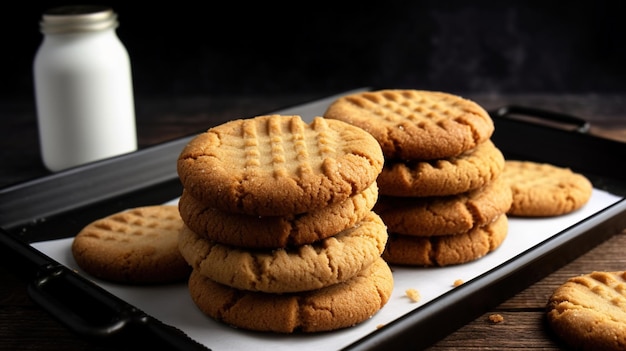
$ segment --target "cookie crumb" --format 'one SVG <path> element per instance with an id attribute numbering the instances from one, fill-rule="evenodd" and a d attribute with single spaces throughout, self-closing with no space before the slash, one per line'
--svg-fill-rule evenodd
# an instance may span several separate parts
<path id="1" fill-rule="evenodd" d="M 376 329 L 380 329 L 384 327 L 386 325 L 384 324 L 378 324 L 376 327 Z"/>
<path id="2" fill-rule="evenodd" d="M 453 282 L 453 286 L 456 287 L 457 287 L 463 284 L 465 282 L 461 279 L 457 279 Z"/>
<path id="3" fill-rule="evenodd" d="M 488 319 L 491 323 L 496 324 L 504 322 L 504 318 L 502 315 L 498 314 L 492 314 L 490 315 L 489 315 Z"/>
<path id="4" fill-rule="evenodd" d="M 405 291 L 407 297 L 413 302 L 418 302 L 420 299 L 420 294 L 416 289 L 410 288 Z"/>

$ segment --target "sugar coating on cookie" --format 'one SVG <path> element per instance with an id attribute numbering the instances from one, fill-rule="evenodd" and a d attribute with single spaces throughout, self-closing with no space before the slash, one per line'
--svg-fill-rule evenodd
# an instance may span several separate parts
<path id="1" fill-rule="evenodd" d="M 312 244 L 282 249 L 262 250 L 248 250 L 216 243 L 207 240 L 185 227 L 180 234 L 179 249 L 186 261 L 196 270 L 213 281 L 239 289 L 275 293 L 295 292 L 318 289 L 350 279 L 380 257 L 385 247 L 388 235 L 384 224 L 378 215 L 371 211 L 358 224 L 335 235 Z"/>
<path id="2" fill-rule="evenodd" d="M 329 331 L 351 327 L 370 318 L 388 302 L 393 289 L 393 276 L 388 264 L 381 257 L 369 266 L 364 268 L 359 274 L 349 280 L 320 289 L 299 293 L 274 294 L 259 292 L 243 291 L 214 282 L 194 269 L 189 280 L 189 290 L 193 301 L 202 312 L 218 321 L 238 328 L 265 332 L 288 333 L 300 332 L 309 333 Z"/>
<path id="3" fill-rule="evenodd" d="M 574 172 L 568 168 L 559 167 L 551 164 L 527 161 L 511 160 L 506 160 L 503 176 L 511 188 L 513 199 L 508 214 L 514 216 L 541 217 L 562 215 L 575 211 L 588 202 L 592 194 L 593 187 L 591 183 L 584 175 Z"/>
<path id="4" fill-rule="evenodd" d="M 494 221 L 484 226 L 475 228 L 465 233 L 440 236 L 423 237 L 390 233 L 387 244 L 382 256 L 388 263 L 402 265 L 431 267 L 440 266 L 448 266 L 470 262 L 482 257 L 498 248 L 507 236 L 508 230 L 508 218 L 503 214 Z"/>
<path id="5" fill-rule="evenodd" d="M 571 278 L 555 289 L 547 304 L 547 317 L 548 323 L 554 332 L 564 341 L 571 346 L 579 350 L 626 350 L 626 272 L 622 271 L 609 272 L 597 271 Z"/>
<path id="6" fill-rule="evenodd" d="M 372 209 L 378 199 L 378 188 L 376 182 L 362 192 L 352 196 L 345 200 L 322 208 L 301 214 L 295 214 L 280 216 L 257 216 L 235 213 L 229 213 L 203 204 L 184 190 L 179 202 L 179 208 L 181 216 L 189 229 L 209 240 L 222 244 L 248 248 L 282 248 L 307 244 L 329 237 L 354 225 L 366 216 Z"/>
<path id="7" fill-rule="evenodd" d="M 382 151 L 376 140 L 362 129 L 341 121 L 316 117 L 309 125 L 298 116 L 269 115 L 231 121 L 210 129 L 192 139 L 182 150 L 177 163 L 178 175 L 185 189 L 201 202 L 225 211 L 255 215 L 279 215 L 303 213 L 338 202 L 363 191 L 373 183 L 380 172 L 384 161 Z"/>
<path id="8" fill-rule="evenodd" d="M 381 217 L 387 226 L 389 231 L 400 234 L 422 236 L 446 235 L 466 232 L 475 227 L 482 226 L 489 223 L 502 214 L 506 213 L 510 207 L 512 199 L 510 187 L 504 180 L 500 177 L 480 188 L 456 195 L 425 197 L 390 197 L 386 196 L 380 197 L 374 209 Z"/>
<path id="9" fill-rule="evenodd" d="M 178 238 L 183 222 L 178 212 L 177 206 L 171 205 L 157 205 L 134 208 L 99 219 L 85 226 L 74 238 L 71 248 L 73 256 L 79 267 L 94 277 L 114 282 L 140 284 L 149 283 L 166 283 L 184 280 L 188 277 L 191 269 L 178 250 Z"/>
<path id="10" fill-rule="evenodd" d="M 456 95 L 442 92 L 418 90 L 387 89 L 383 90 L 351 94 L 340 98 L 333 102 L 324 113 L 325 118 L 341 120 L 360 127 L 372 134 L 379 142 L 386 158 L 393 159 L 418 159 L 427 160 L 452 157 L 474 148 L 491 137 L 494 130 L 494 124 L 488 113 L 476 103 Z"/>
<path id="11" fill-rule="evenodd" d="M 435 196 L 442 196 L 458 194 L 482 187 L 493 181 L 503 172 L 505 161 L 503 154 L 490 140 L 486 140 L 474 148 L 458 156 L 454 157 L 430 161 L 387 161 L 377 180 L 380 195 L 412 197 Z"/>

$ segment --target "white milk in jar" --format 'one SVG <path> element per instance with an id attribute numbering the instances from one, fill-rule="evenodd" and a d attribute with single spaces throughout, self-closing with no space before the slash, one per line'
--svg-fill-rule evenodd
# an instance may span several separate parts
<path id="1" fill-rule="evenodd" d="M 36 54 L 33 65 L 37 116 L 41 151 L 44 164 L 50 171 L 57 171 L 85 163 L 137 150 L 137 143 L 133 91 L 129 55 L 115 32 L 118 25 L 117 16 L 110 8 L 98 6 L 67 6 L 52 9 L 44 13 L 40 25 L 41 31 L 44 35 L 43 41 Z"/>

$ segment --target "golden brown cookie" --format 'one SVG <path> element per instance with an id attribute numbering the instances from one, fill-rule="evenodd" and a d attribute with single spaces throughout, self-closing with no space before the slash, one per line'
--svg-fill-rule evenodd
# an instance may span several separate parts
<path id="1" fill-rule="evenodd" d="M 252 248 L 280 248 L 308 244 L 326 238 L 354 225 L 371 211 L 378 198 L 378 189 L 375 181 L 369 188 L 343 201 L 306 213 L 295 215 L 273 216 L 257 216 L 229 213 L 211 207 L 207 207 L 184 190 L 179 202 L 179 208 L 181 216 L 188 227 L 194 232 L 204 236 L 209 240 L 228 245 Z"/>
<path id="2" fill-rule="evenodd" d="M 201 311 L 212 318 L 237 328 L 266 332 L 286 333 L 303 332 L 307 333 L 329 331 L 353 326 L 368 319 L 379 311 L 389 301 L 393 288 L 393 278 L 390 268 L 383 259 L 379 258 L 350 280 L 317 290 L 299 293 L 273 294 L 238 290 L 212 281 L 196 271 L 192 272 L 189 282 L 190 296 Z"/>
<path id="3" fill-rule="evenodd" d="M 507 160 L 503 172 L 503 177 L 511 187 L 513 196 L 512 205 L 507 214 L 514 216 L 540 217 L 561 215 L 575 211 L 587 203 L 591 196 L 593 187 L 591 183 L 586 177 L 567 168 L 558 167 L 550 164 L 515 160 Z"/>
<path id="4" fill-rule="evenodd" d="M 494 130 L 494 124 L 488 113 L 480 106 L 474 102 L 452 94 L 441 92 L 417 90 L 389 90 L 376 91 L 357 93 L 339 98 L 329 106 L 324 114 L 325 118 L 341 120 L 362 128 L 372 134 L 379 142 L 386 158 L 393 159 L 418 159 L 427 160 L 453 157 L 474 148 L 491 137 Z"/>
<path id="5" fill-rule="evenodd" d="M 549 299 L 547 306 L 547 321 L 554 332 L 564 341 L 577 350 L 594 350 L 617 351 L 626 349 L 626 271 L 608 272 L 598 271 L 571 278 L 555 290 Z"/>
<path id="6" fill-rule="evenodd" d="M 183 258 L 178 249 L 178 237 L 183 224 L 176 206 L 154 206 L 140 207 L 117 213 L 95 221 L 84 227 L 73 240 L 71 249 L 74 258 L 80 268 L 95 277 L 110 281 L 124 283 L 167 283 L 186 279 L 191 271 L 190 267 Z"/>
<path id="7" fill-rule="evenodd" d="M 479 227 L 491 222 L 497 217 L 507 212 L 511 204 L 512 197 L 510 188 L 505 181 L 499 177 L 485 186 L 462 194 L 437 197 L 392 197 L 384 196 L 380 198 L 374 208 L 375 212 L 379 214 L 388 228 L 389 232 L 400 234 L 422 236 L 446 235 L 466 232 L 475 227 Z"/>
<path id="8" fill-rule="evenodd" d="M 508 233 L 508 221 L 506 215 L 501 215 L 493 222 L 482 227 L 476 227 L 465 233 L 442 236 L 421 237 L 412 235 L 390 234 L 386 248 L 382 256 L 390 264 L 421 266 L 448 266 L 473 261 L 493 251 L 501 245 Z"/>
<path id="9" fill-rule="evenodd" d="M 384 224 L 378 215 L 371 211 L 358 224 L 333 236 L 312 244 L 283 249 L 267 250 L 248 250 L 216 243 L 207 240 L 185 227 L 181 232 L 179 248 L 186 261 L 201 274 L 215 281 L 238 289 L 274 293 L 296 292 L 317 289 L 350 279 L 378 258 L 384 250 L 388 235 Z"/>
<path id="10" fill-rule="evenodd" d="M 177 164 L 178 175 L 185 189 L 198 200 L 204 204 L 224 211 L 266 216 L 303 213 L 342 201 L 365 190 L 376 180 L 384 161 L 380 146 L 370 134 L 359 128 L 344 122 L 317 117 L 308 125 L 298 116 L 270 115 L 231 121 L 210 129 L 192 139 L 181 152 Z"/>
<path id="11" fill-rule="evenodd" d="M 504 156 L 491 140 L 487 140 L 475 148 L 455 157 L 430 161 L 389 161 L 385 163 L 384 167 L 377 180 L 380 195 L 414 197 L 435 196 L 443 196 L 463 193 L 484 186 L 492 181 L 503 172 L 505 161 Z"/>

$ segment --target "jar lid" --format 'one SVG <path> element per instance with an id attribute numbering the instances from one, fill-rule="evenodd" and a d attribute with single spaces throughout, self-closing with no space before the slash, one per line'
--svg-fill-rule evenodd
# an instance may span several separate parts
<path id="1" fill-rule="evenodd" d="M 44 12 L 40 26 L 41 31 L 46 34 L 71 33 L 80 32 L 97 31 L 118 27 L 117 14 L 110 8 L 105 6 L 89 5 L 77 5 L 75 6 L 67 6 L 57 7 Z"/>

